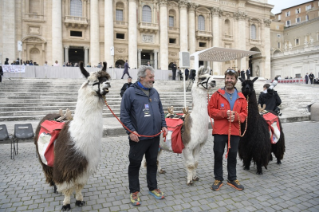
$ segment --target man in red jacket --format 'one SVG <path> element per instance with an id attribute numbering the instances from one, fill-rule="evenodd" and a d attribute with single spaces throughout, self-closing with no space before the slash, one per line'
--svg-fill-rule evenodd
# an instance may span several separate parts
<path id="1" fill-rule="evenodd" d="M 214 169 L 215 181 L 211 188 L 212 190 L 217 191 L 223 184 L 223 156 L 226 143 L 228 147 L 226 157 L 228 156 L 227 160 L 228 182 L 227 184 L 238 190 L 242 190 L 245 188 L 238 182 L 236 174 L 237 154 L 240 137 L 239 122 L 243 123 L 247 116 L 247 102 L 243 94 L 236 89 L 235 86 L 238 78 L 237 71 L 229 69 L 225 73 L 225 87 L 220 89 L 213 94 L 208 105 L 208 112 L 210 117 L 214 119 L 214 125 L 212 133 L 214 137 Z M 228 140 L 228 135 L 230 132 L 230 140 Z"/>

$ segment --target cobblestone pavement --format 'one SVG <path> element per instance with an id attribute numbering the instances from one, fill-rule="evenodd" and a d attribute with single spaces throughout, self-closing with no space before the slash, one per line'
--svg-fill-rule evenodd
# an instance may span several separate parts
<path id="1" fill-rule="evenodd" d="M 211 136 L 201 153 L 198 172 L 200 179 L 194 186 L 186 186 L 186 174 L 181 155 L 164 153 L 160 161 L 167 173 L 163 175 L 158 175 L 159 188 L 166 194 L 165 200 L 156 200 L 148 194 L 145 177 L 146 173 L 145 169 L 141 169 L 140 176 L 142 205 L 138 207 L 132 206 L 129 201 L 127 170 L 128 164 L 128 143 L 127 136 L 103 138 L 102 158 L 98 172 L 90 178 L 88 183 L 83 190 L 84 200 L 88 202 L 83 208 L 75 207 L 75 197 L 71 198 L 72 211 L 214 211 L 319 211 L 319 146 L 318 135 L 319 123 L 307 122 L 283 123 L 286 140 L 286 153 L 281 165 L 277 165 L 275 161 L 270 162 L 268 168 L 263 175 L 255 175 L 256 167 L 251 167 L 251 171 L 244 171 L 241 166 L 242 162 L 238 160 L 237 171 L 238 178 L 245 187 L 245 191 L 237 191 L 226 184 L 218 191 L 213 191 L 209 188 L 213 182 L 213 140 Z M 0 163 L 0 211 L 59 211 L 61 207 L 63 198 L 62 194 L 54 194 L 53 189 L 46 184 L 41 168 L 35 153 L 35 145 L 31 142 L 19 143 L 19 153 L 14 160 L 10 160 L 10 144 L 1 144 Z M 227 177 L 226 169 L 224 160 L 224 177 Z"/>

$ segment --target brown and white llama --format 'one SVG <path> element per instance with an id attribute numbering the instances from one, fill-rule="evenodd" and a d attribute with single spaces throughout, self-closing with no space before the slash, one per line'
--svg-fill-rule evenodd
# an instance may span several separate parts
<path id="1" fill-rule="evenodd" d="M 193 103 L 192 112 L 187 114 L 185 117 L 182 129 L 182 140 L 185 147 L 182 152 L 187 172 L 187 185 L 192 185 L 194 181 L 198 181 L 199 179 L 196 172 L 201 149 L 207 141 L 208 133 L 208 122 L 209 118 L 207 108 L 208 101 L 207 99 L 208 95 L 208 91 L 212 88 L 216 86 L 216 82 L 213 78 L 209 73 L 210 68 L 205 69 L 204 67 L 200 67 L 196 74 L 195 80 L 192 89 L 192 97 Z M 159 150 L 158 157 L 158 173 L 165 173 L 165 171 L 161 169 L 159 159 L 162 149 Z M 160 146 L 164 146 L 164 140 L 162 135 L 160 141 Z M 145 157 L 143 160 L 144 167 L 145 165 Z"/>
<path id="2" fill-rule="evenodd" d="M 66 122 L 55 142 L 54 149 L 54 166 L 50 167 L 43 163 L 40 156 L 38 157 L 42 165 L 46 180 L 51 186 L 56 186 L 58 192 L 62 192 L 65 196 L 63 202 L 62 211 L 71 210 L 70 201 L 70 197 L 75 190 L 76 195 L 76 206 L 82 206 L 86 203 L 83 200 L 82 189 L 86 184 L 89 176 L 96 172 L 100 159 L 101 141 L 103 130 L 103 125 L 102 114 L 104 102 L 104 96 L 109 92 L 110 84 L 109 82 L 110 76 L 106 71 L 106 62 L 103 63 L 103 68 L 101 71 L 90 73 L 85 70 L 81 61 L 80 69 L 86 80 L 81 86 L 78 92 L 78 98 L 74 116 L 72 121 Z M 47 114 L 40 122 L 36 131 L 35 143 L 37 150 L 37 154 L 39 155 L 37 142 L 42 122 L 46 120 L 54 120 L 61 116 L 58 114 Z"/>

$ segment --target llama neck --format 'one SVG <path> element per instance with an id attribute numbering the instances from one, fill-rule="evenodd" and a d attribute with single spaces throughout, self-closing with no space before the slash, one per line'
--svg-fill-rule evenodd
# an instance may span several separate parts
<path id="1" fill-rule="evenodd" d="M 193 103 L 192 114 L 194 113 L 196 117 L 200 116 L 204 118 L 204 117 L 206 118 L 208 117 L 207 106 L 208 102 L 207 97 L 207 91 L 198 87 L 197 86 L 195 81 L 192 90 L 192 95 Z"/>
<path id="2" fill-rule="evenodd" d="M 76 149 L 80 152 L 85 155 L 90 164 L 88 168 L 90 172 L 94 172 L 97 166 L 99 158 L 100 152 L 100 146 L 103 130 L 103 121 L 102 117 L 103 105 L 103 101 L 95 96 L 84 88 L 84 89 L 81 88 L 79 92 L 78 99 L 73 120 L 70 123 L 69 132 L 74 143 Z"/>
<path id="3" fill-rule="evenodd" d="M 256 96 L 255 91 L 251 91 L 253 92 L 249 95 L 248 110 L 248 119 L 254 122 L 255 122 L 257 115 L 259 116 L 259 114 L 257 100 Z"/>

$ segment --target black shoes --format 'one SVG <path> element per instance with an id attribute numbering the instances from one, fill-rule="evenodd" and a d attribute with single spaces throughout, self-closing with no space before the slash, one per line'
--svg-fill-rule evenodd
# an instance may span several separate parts
<path id="1" fill-rule="evenodd" d="M 222 181 L 216 180 L 215 180 L 213 185 L 211 187 L 212 190 L 217 191 L 220 189 L 223 184 Z"/>

